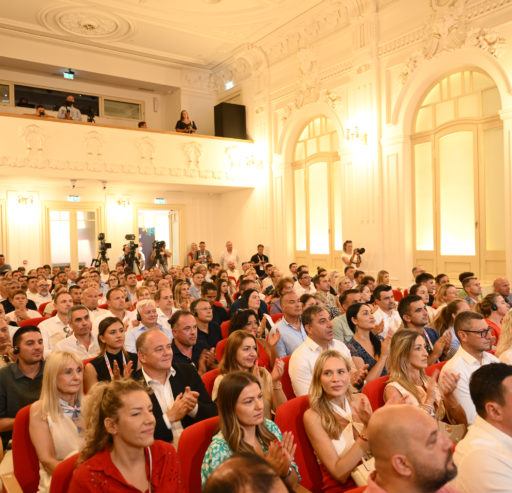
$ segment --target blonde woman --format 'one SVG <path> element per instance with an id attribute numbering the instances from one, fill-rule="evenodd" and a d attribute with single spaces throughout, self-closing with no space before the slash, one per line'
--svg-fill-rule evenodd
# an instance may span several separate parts
<path id="1" fill-rule="evenodd" d="M 175 449 L 171 444 L 154 439 L 155 419 L 150 398 L 146 390 L 136 380 L 122 379 L 107 383 L 101 382 L 94 387 L 88 395 L 84 411 L 84 445 L 80 452 L 79 465 L 73 474 L 68 493 L 95 493 L 100 492 L 130 493 L 137 491 L 156 493 L 172 492 L 184 493 Z"/>
<path id="2" fill-rule="evenodd" d="M 452 284 L 443 284 L 441 286 L 436 294 L 433 305 L 438 311 L 452 301 L 459 299 L 459 294 L 457 288 Z"/>
<path id="3" fill-rule="evenodd" d="M 432 377 L 428 378 L 424 370 L 427 366 L 428 353 L 424 336 L 413 330 L 401 329 L 396 332 L 392 338 L 390 352 L 387 363 L 387 369 L 390 379 L 384 390 L 384 401 L 399 401 L 403 399 L 405 403 L 420 407 L 433 416 L 440 420 L 448 418 L 451 423 L 466 424 L 466 417 L 464 411 L 453 394 L 460 376 L 452 373 L 445 373 L 441 381 L 437 382 L 438 372 Z"/>
<path id="4" fill-rule="evenodd" d="M 505 316 L 502 322 L 501 329 L 501 335 L 498 342 L 495 354 L 500 360 L 502 362 L 507 364 L 512 365 L 512 310 L 510 310 Z"/>
<path id="5" fill-rule="evenodd" d="M 304 413 L 304 425 L 308 436 L 320 463 L 322 474 L 322 492 L 340 491 L 340 486 L 343 485 L 343 491 L 354 486 L 350 474 L 369 450 L 367 438 L 365 432 L 372 410 L 366 395 L 352 393 L 350 383 L 350 363 L 339 351 L 329 350 L 323 352 L 316 361 L 314 368 L 309 397 L 311 407 Z"/>
<path id="6" fill-rule="evenodd" d="M 190 310 L 190 305 L 193 300 L 190 295 L 190 287 L 186 281 L 180 280 L 175 283 L 173 291 L 174 303 L 175 307 L 179 309 L 186 310 Z"/>
<path id="7" fill-rule="evenodd" d="M 386 285 L 390 285 L 390 275 L 388 271 L 384 270 L 380 270 L 377 275 L 376 286 L 383 284 Z"/>
<path id="8" fill-rule="evenodd" d="M 142 287 L 137 288 L 136 293 L 137 298 L 137 302 L 139 302 L 143 300 L 153 299 L 151 296 L 149 289 L 145 286 L 140 286 Z"/>
<path id="9" fill-rule="evenodd" d="M 83 392 L 83 364 L 76 354 L 64 351 L 58 351 L 52 353 L 45 362 L 40 400 L 36 401 L 30 408 L 30 418 L 29 433 L 40 463 L 40 479 L 38 493 L 49 492 L 51 477 L 56 466 L 67 457 L 77 452 L 81 443 L 81 403 Z"/>

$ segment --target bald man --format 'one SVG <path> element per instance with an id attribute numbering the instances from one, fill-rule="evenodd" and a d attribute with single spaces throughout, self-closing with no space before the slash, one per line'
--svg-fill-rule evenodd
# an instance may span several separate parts
<path id="1" fill-rule="evenodd" d="M 510 288 L 510 282 L 504 277 L 499 277 L 494 280 L 493 287 L 494 292 L 501 295 L 508 304 L 512 307 L 512 296 Z"/>
<path id="2" fill-rule="evenodd" d="M 436 421 L 423 410 L 414 406 L 400 404 L 384 406 L 373 413 L 368 426 L 368 436 L 370 448 L 375 458 L 376 469 L 370 477 L 365 493 L 456 493 L 455 489 L 444 485 L 456 476 L 457 469 L 454 463 L 451 448 L 453 442 L 439 431 Z"/>

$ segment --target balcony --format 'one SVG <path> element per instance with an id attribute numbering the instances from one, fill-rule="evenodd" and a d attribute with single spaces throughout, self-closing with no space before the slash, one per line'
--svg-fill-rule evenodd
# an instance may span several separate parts
<path id="1" fill-rule="evenodd" d="M 0 175 L 18 177 L 84 179 L 114 182 L 119 181 L 152 184 L 193 185 L 197 187 L 245 188 L 257 186 L 263 179 L 263 159 L 258 156 L 255 144 L 249 141 L 197 135 L 180 134 L 175 132 L 138 129 L 36 117 L 37 116 L 0 113 L 1 148 L 0 153 Z"/>

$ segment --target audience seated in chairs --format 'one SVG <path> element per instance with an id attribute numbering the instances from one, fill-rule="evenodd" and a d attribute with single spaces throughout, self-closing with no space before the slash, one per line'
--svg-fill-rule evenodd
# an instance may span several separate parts
<path id="1" fill-rule="evenodd" d="M 269 313 L 272 314 L 278 314 L 283 312 L 281 305 L 281 299 L 284 294 L 293 292 L 294 281 L 290 277 L 285 277 L 280 279 L 277 283 L 274 293 L 274 298 L 271 303 Z"/>
<path id="2" fill-rule="evenodd" d="M 444 434 L 439 432 L 436 420 L 419 408 L 404 404 L 385 406 L 375 412 L 369 420 L 368 429 L 369 446 L 375 459 L 375 471 L 370 475 L 365 493 L 458 493 L 454 489 L 446 485 L 458 472 L 453 460 L 452 443 Z"/>
<path id="3" fill-rule="evenodd" d="M 446 332 L 450 332 L 451 336 L 451 342 L 449 348 L 444 352 L 443 359 L 448 360 L 455 354 L 460 346 L 460 342 L 454 331 L 454 325 L 455 317 L 461 312 L 470 310 L 469 306 L 465 300 L 457 299 L 450 302 L 438 311 L 438 313 L 434 322 L 434 328 L 442 337 Z"/>
<path id="4" fill-rule="evenodd" d="M 33 403 L 30 410 L 30 423 L 29 428 L 31 440 L 34 446 L 40 463 L 39 474 L 39 493 L 48 493 L 52 474 L 57 464 L 69 456 L 77 452 L 81 444 L 81 433 L 83 428 L 81 420 L 81 403 L 83 391 L 83 364 L 77 355 L 71 352 L 57 351 L 52 353 L 46 361 L 43 376 L 43 380 L 40 400 Z"/>
<path id="5" fill-rule="evenodd" d="M 10 328 L 15 329 L 17 328 L 8 325 L 5 315 L 3 305 L 0 304 L 0 369 L 8 365 L 16 359 L 12 353 L 11 338 L 11 333 Z"/>
<path id="6" fill-rule="evenodd" d="M 220 373 L 215 380 L 211 398 L 215 401 L 217 397 L 219 385 L 224 377 L 231 372 L 236 371 L 245 371 L 255 375 L 260 381 L 264 403 L 264 414 L 266 419 L 271 419 L 273 410 L 274 413 L 280 405 L 287 400 L 282 387 L 280 380 L 283 374 L 284 364 L 282 360 L 276 360 L 271 374 L 263 367 L 257 366 L 257 341 L 255 336 L 247 331 L 241 330 L 237 330 L 230 335 L 227 341 L 224 353 L 220 365 Z"/>
<path id="7" fill-rule="evenodd" d="M 456 287 L 452 284 L 447 283 L 440 286 L 436 293 L 433 305 L 438 311 L 451 302 L 460 299 L 458 291 Z"/>
<path id="8" fill-rule="evenodd" d="M 98 342 L 100 349 L 99 355 L 93 359 L 85 366 L 84 375 L 84 383 L 85 391 L 89 392 L 93 385 L 100 381 L 109 381 L 125 377 L 129 377 L 137 368 L 138 361 L 136 353 L 128 353 L 124 348 L 125 334 L 126 330 L 121 320 L 116 317 L 107 317 L 101 321 L 98 327 Z"/>
<path id="9" fill-rule="evenodd" d="M 224 309 L 228 310 L 233 302 L 229 292 L 229 285 L 228 280 L 224 279 L 218 279 L 216 283 L 216 288 L 217 288 L 215 301 L 220 302 L 224 308 Z"/>
<path id="10" fill-rule="evenodd" d="M 190 305 L 193 300 L 190 295 L 190 287 L 186 281 L 180 280 L 174 284 L 173 292 L 174 296 L 174 305 L 178 308 L 184 310 L 190 310 Z"/>
<path id="11" fill-rule="evenodd" d="M 152 403 L 145 389 L 134 380 L 122 379 L 109 382 L 101 382 L 93 388 L 86 401 L 84 412 L 84 445 L 80 452 L 79 465 L 72 478 L 68 493 L 98 492 L 98 484 L 105 491 L 114 491 L 119 493 L 149 490 L 153 493 L 175 492 L 184 493 L 175 449 L 171 444 L 154 439 L 155 419 L 152 410 Z"/>
<path id="12" fill-rule="evenodd" d="M 234 372 L 226 375 L 219 386 L 217 401 L 219 412 L 219 425 L 220 431 L 213 438 L 204 458 L 201 473 L 203 485 L 215 469 L 231 455 L 243 452 L 255 453 L 266 458 L 273 468 L 285 481 L 291 487 L 295 486 L 300 479 L 296 466 L 293 462 L 293 457 L 296 447 L 292 433 L 282 435 L 277 425 L 273 422 L 264 418 L 264 404 L 260 380 L 248 372 Z"/>
<path id="13" fill-rule="evenodd" d="M 494 339 L 493 345 L 498 345 L 502 327 L 502 318 L 506 315 L 510 308 L 508 304 L 501 295 L 494 293 L 490 293 L 475 305 L 475 311 L 483 316 L 488 326 L 492 328 L 492 335 Z"/>
<path id="14" fill-rule="evenodd" d="M 365 394 L 353 394 L 350 389 L 350 368 L 351 362 L 338 351 L 329 350 L 323 352 L 316 361 L 309 394 L 310 408 L 304 415 L 304 425 L 310 441 L 321 464 L 322 476 L 322 492 L 333 491 L 339 491 L 339 483 L 343 484 L 345 488 L 355 486 L 350 477 L 351 473 L 368 451 L 368 440 L 366 436 L 366 427 L 373 410 Z"/>
<path id="15" fill-rule="evenodd" d="M 455 424 L 467 424 L 464 412 L 454 395 L 459 377 L 455 373 L 447 372 L 437 381 L 439 373 L 435 374 L 430 378 L 425 375 L 428 354 L 424 337 L 413 330 L 401 329 L 392 337 L 390 355 L 388 359 L 388 370 L 390 378 L 384 392 L 384 401 L 404 399 L 404 403 L 420 407 L 439 420 L 446 419 Z"/>

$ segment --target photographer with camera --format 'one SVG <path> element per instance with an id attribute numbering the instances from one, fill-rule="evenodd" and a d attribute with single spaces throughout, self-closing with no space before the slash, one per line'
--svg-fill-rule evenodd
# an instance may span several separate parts
<path id="1" fill-rule="evenodd" d="M 138 250 L 139 245 L 135 243 L 135 234 L 127 234 L 124 238 L 130 242 L 123 246 L 123 253 L 117 258 L 116 266 L 122 266 L 123 270 L 127 270 L 135 272 L 139 271 L 140 274 L 144 267 L 145 261 L 145 257 L 143 253 Z"/>
<path id="2" fill-rule="evenodd" d="M 154 240 L 152 246 L 154 247 L 150 256 L 150 267 L 159 266 L 164 273 L 168 273 L 168 259 L 172 257 L 172 252 L 166 249 L 166 241 L 158 241 Z"/>
<path id="3" fill-rule="evenodd" d="M 363 248 L 353 249 L 353 244 L 351 240 L 346 240 L 343 244 L 343 253 L 341 257 L 342 260 L 347 266 L 354 265 L 359 268 L 361 261 L 361 255 L 365 253 L 365 249 Z"/>
<path id="4" fill-rule="evenodd" d="M 80 110 L 74 106 L 75 100 L 72 95 L 68 95 L 65 100 L 65 104 L 59 108 L 57 118 L 69 120 L 82 121 L 82 116 Z"/>

